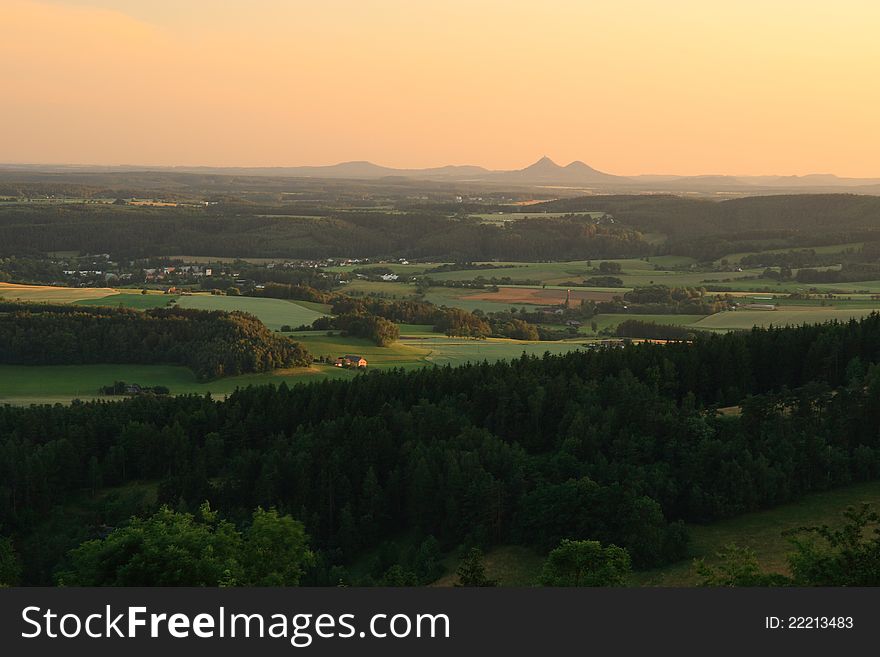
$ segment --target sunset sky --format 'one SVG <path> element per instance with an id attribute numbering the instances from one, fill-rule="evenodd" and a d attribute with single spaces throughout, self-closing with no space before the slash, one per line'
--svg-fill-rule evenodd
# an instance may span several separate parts
<path id="1" fill-rule="evenodd" d="M 875 0 L 736 0 L 307 0 L 0 0 L 0 162 L 113 164 L 271 166 L 366 160 L 398 168 L 475 163 L 494 168 L 519 168 L 545 154 L 564 165 L 575 158 L 614 174 L 822 174 L 880 177 L 880 3 Z"/>

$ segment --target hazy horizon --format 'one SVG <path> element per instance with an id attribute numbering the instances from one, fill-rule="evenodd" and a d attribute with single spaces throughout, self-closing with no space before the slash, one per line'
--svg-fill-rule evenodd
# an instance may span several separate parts
<path id="1" fill-rule="evenodd" d="M 600 172 L 616 176 L 635 178 L 642 176 L 653 177 L 679 176 L 684 177 L 711 177 L 715 176 L 736 177 L 785 177 L 834 176 L 844 179 L 851 178 L 869 180 L 877 180 L 880 176 L 843 176 L 832 171 L 814 171 L 796 174 L 781 172 L 745 173 L 738 172 L 726 173 L 709 171 L 690 174 L 674 174 L 662 171 L 648 171 L 632 174 L 621 174 L 598 167 L 581 158 L 570 161 L 560 161 L 546 154 L 509 168 L 495 169 L 476 162 L 468 162 L 452 163 L 448 162 L 429 164 L 423 167 L 393 167 L 382 162 L 367 158 L 359 158 L 342 161 L 317 164 L 313 163 L 302 163 L 259 165 L 243 165 L 235 164 L 213 165 L 197 163 L 162 164 L 158 163 L 120 162 L 116 163 L 54 162 L 0 161 L 0 167 L 47 168 L 103 168 L 164 169 L 168 168 L 185 169 L 291 169 L 332 167 L 342 165 L 363 163 L 379 167 L 404 171 L 409 170 L 415 171 L 437 169 L 449 167 L 479 167 L 491 172 L 519 171 L 532 165 L 546 157 L 561 168 L 578 161 Z"/>
<path id="2" fill-rule="evenodd" d="M 685 0 L 659 4 L 650 0 L 599 1 L 547 0 L 538 8 L 494 0 L 411 3 L 400 0 L 327 0 L 320 5 L 284 0 L 189 0 L 5 0 L 0 25 L 0 71 L 6 84 L 0 119 L 7 129 L 0 147 L 0 163 L 53 165 L 227 167 L 298 167 L 365 161 L 393 168 L 424 168 L 467 164 L 502 171 L 526 167 L 545 153 L 561 166 L 577 160 L 614 175 L 780 175 L 834 174 L 841 177 L 880 178 L 880 133 L 874 125 L 880 90 L 873 82 L 872 64 L 880 58 L 874 27 L 880 23 L 880 4 L 860 0 L 761 3 L 748 0 L 729 6 Z"/>

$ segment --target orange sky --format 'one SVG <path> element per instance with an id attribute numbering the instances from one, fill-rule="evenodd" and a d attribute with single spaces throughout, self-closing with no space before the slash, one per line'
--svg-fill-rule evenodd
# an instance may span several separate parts
<path id="1" fill-rule="evenodd" d="M 880 37 L 880 4 L 874 0 L 739 0 L 732 2 L 697 0 L 0 0 L 0 162 L 177 164 L 261 166 L 319 164 L 364 158 L 388 166 L 417 167 L 455 163 L 517 169 L 545 154 L 563 164 L 576 158 L 615 174 L 662 173 L 798 174 L 829 172 L 850 176 L 880 176 Z"/>

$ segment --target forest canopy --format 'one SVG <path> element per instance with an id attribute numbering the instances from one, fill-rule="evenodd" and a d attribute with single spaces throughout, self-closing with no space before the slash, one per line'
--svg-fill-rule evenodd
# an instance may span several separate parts
<path id="1" fill-rule="evenodd" d="M 288 338 L 273 333 L 254 316 L 241 312 L 206 311 L 177 308 L 158 308 L 141 311 L 119 308 L 52 305 L 34 305 L 0 302 L 0 364 L 41 365 L 112 363 L 135 363 L 142 364 L 175 363 L 187 366 L 202 380 L 245 373 L 269 371 L 276 368 L 308 365 L 311 359 L 305 349 Z"/>

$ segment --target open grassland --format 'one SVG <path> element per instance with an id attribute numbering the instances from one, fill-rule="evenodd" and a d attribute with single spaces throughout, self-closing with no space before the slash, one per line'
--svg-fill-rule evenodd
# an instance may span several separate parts
<path id="1" fill-rule="evenodd" d="M 180 307 L 204 310 L 242 311 L 255 315 L 270 329 L 277 330 L 286 325 L 296 327 L 305 324 L 310 324 L 325 313 L 319 312 L 296 302 L 278 299 L 211 295 L 207 294 L 180 296 L 177 303 Z"/>
<path id="2" fill-rule="evenodd" d="M 312 378 L 321 378 L 338 375 L 328 367 L 296 368 L 224 378 L 209 382 L 199 382 L 191 370 L 182 366 L 166 365 L 96 364 L 90 365 L 27 366 L 0 365 L 0 404 L 7 403 L 19 405 L 34 403 L 67 403 L 74 399 L 90 400 L 94 399 L 121 400 L 123 396 L 105 396 L 99 392 L 100 388 L 121 381 L 152 387 L 159 385 L 168 387 L 172 394 L 204 394 L 225 395 L 239 387 L 282 382 L 294 383 Z"/>
<path id="3" fill-rule="evenodd" d="M 15 284 L 11 283 L 0 283 L 0 297 L 9 300 L 19 300 L 24 302 L 39 303 L 51 302 L 56 303 L 70 303 L 82 300 L 102 298 L 117 294 L 117 290 L 110 288 L 74 288 L 50 286 Z"/>
<path id="4" fill-rule="evenodd" d="M 120 293 L 96 299 L 88 299 L 76 301 L 75 305 L 124 307 L 141 310 L 168 306 L 179 298 L 175 295 L 149 293 L 145 295 L 138 293 Z"/>
<path id="5" fill-rule="evenodd" d="M 755 326 L 774 326 L 797 325 L 808 323 L 819 323 L 832 320 L 847 321 L 853 318 L 859 318 L 872 313 L 872 308 L 853 308 L 841 309 L 830 307 L 789 306 L 782 310 L 769 311 L 761 310 L 748 310 L 728 311 L 714 314 L 694 323 L 694 328 L 712 330 L 750 329 Z"/>
<path id="6" fill-rule="evenodd" d="M 536 356 L 541 356 L 546 353 L 557 354 L 565 353 L 583 348 L 584 341 L 532 342 L 502 339 L 473 340 L 437 337 L 414 340 L 421 348 L 429 350 L 425 357 L 425 362 L 429 364 L 457 366 L 470 362 L 487 361 L 492 362 L 504 359 L 518 358 L 524 354 Z"/>
<path id="7" fill-rule="evenodd" d="M 406 369 L 429 365 L 455 365 L 486 360 L 492 362 L 499 360 L 517 358 L 524 353 L 534 355 L 566 353 L 583 347 L 583 340 L 559 342 L 533 342 L 504 339 L 473 340 L 461 338 L 449 338 L 440 334 L 428 332 L 429 327 L 418 326 L 415 332 L 410 331 L 403 339 L 387 347 L 379 347 L 367 340 L 337 335 L 329 336 L 321 332 L 300 332 L 289 335 L 304 345 L 313 356 L 330 356 L 334 358 L 346 354 L 360 355 L 367 359 L 370 369 L 379 368 L 398 367 Z"/>
<path id="8" fill-rule="evenodd" d="M 312 331 L 288 334 L 305 347 L 313 357 L 329 356 L 334 359 L 347 354 L 362 356 L 368 361 L 368 369 L 397 367 L 410 368 L 425 365 L 425 356 L 429 353 L 413 341 L 398 341 L 386 347 L 379 347 L 369 340 L 350 336 L 344 337 L 335 333 L 329 336 L 325 332 Z M 341 370 L 341 368 L 332 368 L 347 373 L 353 373 L 353 370 Z"/>

